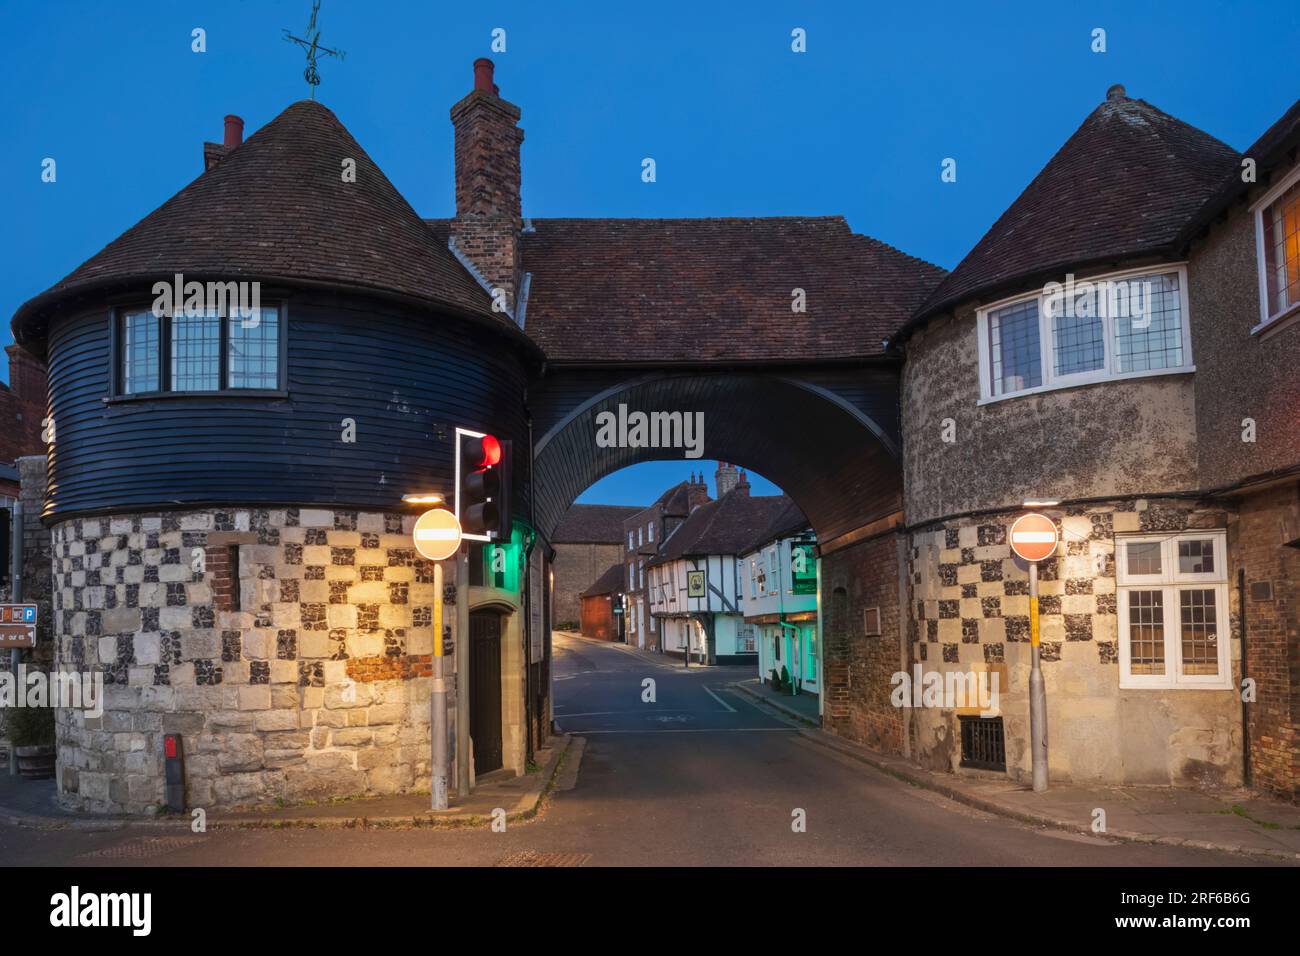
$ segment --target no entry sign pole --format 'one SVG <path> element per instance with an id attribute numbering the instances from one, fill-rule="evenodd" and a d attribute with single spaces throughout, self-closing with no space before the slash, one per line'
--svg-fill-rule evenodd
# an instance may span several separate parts
<path id="1" fill-rule="evenodd" d="M 433 563 L 434 598 L 432 615 L 433 637 L 431 708 L 431 809 L 435 811 L 448 809 L 449 760 L 448 755 L 448 724 L 443 631 L 443 599 L 444 579 L 442 562 L 456 553 L 461 543 L 461 530 L 457 516 L 445 509 L 432 509 L 419 517 L 413 530 L 414 543 L 418 552 Z"/>
<path id="2" fill-rule="evenodd" d="M 1035 512 L 1019 517 L 1011 528 L 1010 544 L 1013 551 L 1028 563 L 1029 583 L 1029 612 L 1031 651 L 1031 669 L 1029 682 L 1032 784 L 1034 792 L 1042 792 L 1048 789 L 1047 720 L 1045 685 L 1041 667 L 1040 630 L 1037 563 L 1055 552 L 1059 538 L 1055 523 L 1047 516 Z"/>

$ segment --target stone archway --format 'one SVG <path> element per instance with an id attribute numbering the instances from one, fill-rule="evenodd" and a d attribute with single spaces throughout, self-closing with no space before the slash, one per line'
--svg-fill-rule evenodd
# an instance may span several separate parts
<path id="1" fill-rule="evenodd" d="M 728 461 L 763 475 L 784 489 L 806 513 L 825 551 L 844 546 L 865 529 L 887 530 L 897 523 L 901 508 L 901 471 L 898 446 L 888 430 L 841 395 L 815 383 L 775 374 L 738 372 L 700 373 L 643 376 L 605 387 L 580 403 L 535 440 L 534 486 L 537 529 L 548 538 L 565 511 L 585 489 L 606 475 L 639 462 L 685 458 L 681 448 L 597 446 L 598 416 L 626 405 L 628 411 L 702 413 L 704 437 L 700 459 Z"/>
<path id="2" fill-rule="evenodd" d="M 823 725 L 833 732 L 895 752 L 904 750 L 905 717 L 889 704 L 889 676 L 908 661 L 906 553 L 902 545 L 901 453 L 890 431 L 842 394 L 852 389 L 833 389 L 789 375 L 730 371 L 650 375 L 595 387 L 535 440 L 534 487 L 537 529 L 547 538 L 578 495 L 605 475 L 640 462 L 683 458 L 682 449 L 597 446 L 597 416 L 626 404 L 629 411 L 703 412 L 705 431 L 701 460 L 725 460 L 763 475 L 781 487 L 805 513 L 816 532 L 823 557 Z M 868 635 L 862 622 L 868 608 L 884 626 Z"/>

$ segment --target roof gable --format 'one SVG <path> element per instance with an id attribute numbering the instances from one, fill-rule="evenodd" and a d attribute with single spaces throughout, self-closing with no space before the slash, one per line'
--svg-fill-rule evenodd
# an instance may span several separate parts
<path id="1" fill-rule="evenodd" d="M 647 563 L 652 566 L 685 557 L 719 554 L 738 555 L 750 549 L 777 516 L 786 512 L 792 500 L 787 496 L 751 496 L 742 491 L 734 490 L 719 499 L 705 503 L 696 508 L 679 528 L 665 541 L 662 550 Z"/>
<path id="2" fill-rule="evenodd" d="M 385 291 L 480 317 L 514 329 L 509 319 L 492 312 L 488 295 L 420 218 L 330 110 L 315 101 L 295 102 L 209 169 L 46 292 L 25 304 L 14 318 L 15 336 L 22 341 L 41 337 L 41 315 L 62 296 L 103 286 L 137 283 L 147 290 L 154 282 L 182 272 L 187 280 L 296 279 Z M 356 182 L 344 182 L 341 173 L 344 159 L 356 160 Z"/>
<path id="3" fill-rule="evenodd" d="M 1181 230 L 1240 159 L 1230 146 L 1139 99 L 1131 99 L 1116 85 L 963 260 L 936 288 L 903 333 L 928 317 L 976 297 L 987 300 L 1056 273 L 1087 264 L 1147 255 L 1175 254 Z"/>

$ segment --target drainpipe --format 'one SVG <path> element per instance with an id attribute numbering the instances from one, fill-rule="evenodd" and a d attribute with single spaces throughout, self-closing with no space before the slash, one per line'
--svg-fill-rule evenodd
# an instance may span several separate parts
<path id="1" fill-rule="evenodd" d="M 15 604 L 22 602 L 23 545 L 24 529 L 22 501 L 15 498 L 12 508 L 11 517 L 11 553 L 10 570 L 11 578 L 10 601 Z M 21 652 L 19 648 L 13 647 L 10 656 L 12 677 L 17 688 L 19 673 Z M 17 748 L 12 738 L 9 743 L 9 773 L 16 776 L 18 772 Z"/>
<path id="2" fill-rule="evenodd" d="M 525 580 L 525 622 L 521 630 L 523 634 L 523 656 L 525 673 L 526 769 L 527 763 L 532 761 L 534 754 L 533 724 L 534 718 L 531 651 L 532 601 L 532 569 L 531 554 L 536 541 L 536 512 L 534 472 L 535 458 L 533 435 L 533 422 L 530 411 L 526 411 L 526 418 L 529 454 L 529 477 L 528 475 L 531 536 L 526 549 Z"/>
<path id="3" fill-rule="evenodd" d="M 1243 679 L 1247 676 L 1248 670 L 1247 643 L 1247 615 L 1245 573 L 1244 568 L 1239 568 L 1237 581 L 1240 619 L 1241 675 Z M 1243 765 L 1243 785 L 1249 788 L 1252 784 L 1252 774 L 1249 719 L 1249 705 L 1243 693 L 1242 699 Z M 1238 694 L 1242 690 L 1238 686 Z"/>

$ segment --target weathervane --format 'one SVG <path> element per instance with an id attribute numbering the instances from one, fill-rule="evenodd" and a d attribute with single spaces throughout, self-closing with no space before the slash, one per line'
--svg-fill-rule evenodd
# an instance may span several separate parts
<path id="1" fill-rule="evenodd" d="M 314 0 L 312 12 L 306 31 L 307 39 L 295 36 L 287 29 L 283 30 L 286 41 L 294 42 L 306 51 L 307 66 L 304 72 L 304 77 L 309 85 L 311 99 L 315 100 L 315 89 L 320 83 L 320 76 L 317 66 L 318 54 L 337 56 L 342 61 L 345 57 L 345 52 L 340 49 L 330 49 L 319 45 L 320 31 L 316 24 L 321 0 Z"/>

